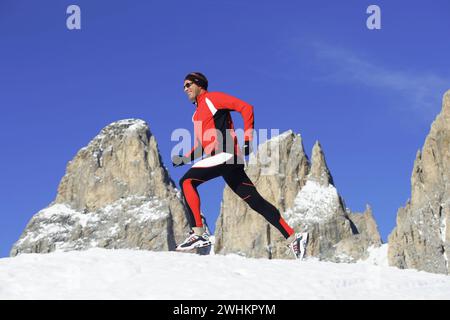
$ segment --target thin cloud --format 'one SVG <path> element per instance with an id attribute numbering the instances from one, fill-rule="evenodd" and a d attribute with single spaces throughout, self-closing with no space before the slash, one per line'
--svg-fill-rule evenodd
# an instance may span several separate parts
<path id="1" fill-rule="evenodd" d="M 421 74 L 408 71 L 403 71 L 385 67 L 362 58 L 347 50 L 316 43 L 313 45 L 316 55 L 320 62 L 329 65 L 325 75 L 319 78 L 321 80 L 331 81 L 341 83 L 349 82 L 354 83 L 358 83 L 366 86 L 390 91 L 394 93 L 399 93 L 411 110 L 419 112 L 435 112 L 440 105 L 443 93 L 450 88 L 450 79 L 431 73 Z"/>

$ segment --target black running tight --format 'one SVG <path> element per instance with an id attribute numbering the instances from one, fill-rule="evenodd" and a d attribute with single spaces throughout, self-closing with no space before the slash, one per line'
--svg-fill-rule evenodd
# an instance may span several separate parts
<path id="1" fill-rule="evenodd" d="M 244 164 L 228 164 L 224 163 L 210 167 L 196 167 L 190 168 L 180 180 L 180 184 L 188 209 L 188 214 L 187 218 L 191 228 L 196 227 L 203 227 L 203 224 L 200 211 L 200 199 L 196 188 L 202 183 L 217 177 L 222 176 L 230 188 L 241 198 L 255 211 L 259 213 L 269 222 L 281 232 L 286 239 L 295 232 L 281 216 L 277 208 L 264 199 L 258 192 L 256 188 L 248 177 L 244 170 Z"/>

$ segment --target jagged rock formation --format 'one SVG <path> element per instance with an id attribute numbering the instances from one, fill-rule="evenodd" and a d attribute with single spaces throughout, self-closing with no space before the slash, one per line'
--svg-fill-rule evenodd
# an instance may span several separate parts
<path id="1" fill-rule="evenodd" d="M 450 228 L 448 228 L 450 217 L 450 91 L 447 91 L 443 99 L 443 109 L 433 123 L 422 150 L 417 152 L 411 179 L 411 198 L 407 203 L 405 207 L 398 210 L 397 225 L 389 237 L 388 261 L 390 265 L 402 268 L 412 268 L 429 272 L 449 274 L 450 268 L 448 260 L 450 256 Z"/>
<path id="2" fill-rule="evenodd" d="M 304 151 L 300 136 L 295 135 L 291 130 L 259 146 L 257 155 L 252 154 L 249 160 L 249 165 L 246 171 L 248 175 L 262 195 L 277 208 L 285 208 L 293 203 L 298 191 L 306 184 L 306 176 L 309 171 L 309 161 Z M 216 238 L 215 252 L 224 254 L 229 253 L 238 253 L 253 257 L 269 257 L 278 256 L 276 248 L 271 247 L 280 242 L 281 237 L 274 228 L 269 227 L 264 218 L 249 208 L 247 204 L 235 195 L 227 185 L 224 192 L 220 215 L 216 223 L 215 240 Z M 279 239 L 273 242 L 272 239 Z M 283 253 L 285 248 L 281 248 Z"/>
<path id="3" fill-rule="evenodd" d="M 335 187 L 320 144 L 316 143 L 313 149 L 311 165 L 305 153 L 300 135 L 295 135 L 291 130 L 261 145 L 256 155 L 250 159 L 247 173 L 263 197 L 276 206 L 291 226 L 298 230 L 307 230 L 311 236 L 306 255 L 332 261 L 344 261 L 349 262 L 364 258 L 370 245 L 379 246 L 381 241 L 374 219 L 370 210 L 362 216 L 349 215 Z M 225 188 L 221 211 L 216 227 L 216 254 L 236 253 L 252 257 L 281 258 L 292 258 L 286 247 L 284 239 L 275 228 L 271 227 L 260 215 L 252 210 L 227 187 Z M 350 219 L 355 216 L 355 223 Z M 263 164 L 268 164 L 270 170 Z"/>
<path id="4" fill-rule="evenodd" d="M 86 147 L 79 150 L 74 159 L 68 163 L 65 176 L 61 180 L 55 201 L 35 215 L 28 224 L 20 238 L 14 245 L 11 251 L 12 256 L 22 253 L 47 252 L 58 250 L 80 250 L 92 247 L 145 249 L 150 250 L 174 250 L 176 242 L 184 238 L 188 230 L 183 203 L 161 160 L 156 141 L 147 124 L 143 120 L 128 119 L 113 123 L 103 129 Z"/>
<path id="5" fill-rule="evenodd" d="M 345 260 L 345 257 L 352 257 L 348 260 L 356 261 L 354 260 L 363 260 L 368 258 L 370 253 L 368 249 L 372 247 L 378 247 L 382 244 L 382 240 L 380 236 L 376 222 L 373 215 L 371 207 L 367 204 L 366 209 L 363 213 L 352 213 L 347 211 L 348 218 L 350 219 L 353 233 L 351 237 L 346 238 L 337 243 L 336 248 L 337 254 L 342 256 Z"/>

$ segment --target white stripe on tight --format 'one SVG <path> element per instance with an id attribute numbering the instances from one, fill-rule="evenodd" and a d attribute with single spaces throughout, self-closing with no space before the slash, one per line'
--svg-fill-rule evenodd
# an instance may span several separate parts
<path id="1" fill-rule="evenodd" d="M 192 166 L 192 168 L 212 167 L 226 162 L 231 159 L 235 155 L 228 153 L 222 152 L 220 153 L 210 157 L 208 157 L 199 161 Z"/>

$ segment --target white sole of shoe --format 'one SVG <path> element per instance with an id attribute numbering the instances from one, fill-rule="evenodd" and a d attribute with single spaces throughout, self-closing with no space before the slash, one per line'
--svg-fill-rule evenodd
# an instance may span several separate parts
<path id="1" fill-rule="evenodd" d="M 176 251 L 189 251 L 197 248 L 201 248 L 209 246 L 211 246 L 211 242 L 209 241 L 205 242 L 204 242 L 198 245 L 191 246 L 182 248 L 178 247 L 177 246 Z"/>

